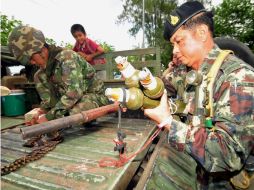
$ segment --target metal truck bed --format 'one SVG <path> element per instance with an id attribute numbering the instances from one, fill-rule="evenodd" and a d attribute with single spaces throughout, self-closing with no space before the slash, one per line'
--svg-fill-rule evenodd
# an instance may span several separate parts
<path id="1" fill-rule="evenodd" d="M 91 126 L 81 126 L 68 129 L 64 131 L 64 141 L 58 145 L 55 149 L 47 154 L 39 160 L 30 163 L 18 170 L 7 175 L 1 177 L 1 189 L 51 189 L 84 189 L 88 190 L 103 189 L 125 189 L 133 176 L 146 152 L 145 150 L 134 159 L 134 160 L 119 168 L 108 167 L 102 168 L 98 166 L 98 161 L 105 157 L 109 157 L 118 159 L 118 153 L 113 150 L 114 144 L 112 140 L 116 137 L 117 125 L 117 117 L 104 117 L 97 119 L 97 125 Z M 142 147 L 143 145 L 151 135 L 155 129 L 155 125 L 148 120 L 140 119 L 132 119 L 122 118 L 122 129 L 127 135 L 126 141 L 128 154 L 133 153 Z M 17 128 L 5 130 L 1 135 L 1 163 L 3 166 L 30 151 L 31 149 L 21 146 L 24 142 L 21 137 Z M 1 128 L 4 128 L 14 124 L 7 118 L 2 117 Z M 15 118 L 15 125 L 18 121 Z M 19 122 L 24 122 L 20 118 Z"/>

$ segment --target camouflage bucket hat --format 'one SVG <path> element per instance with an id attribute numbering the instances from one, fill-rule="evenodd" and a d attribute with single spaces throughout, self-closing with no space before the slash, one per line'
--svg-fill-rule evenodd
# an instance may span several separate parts
<path id="1" fill-rule="evenodd" d="M 30 60 L 32 55 L 35 53 L 40 52 L 45 43 L 45 38 L 42 32 L 32 27 L 26 26 L 19 26 L 15 28 L 14 28 L 12 32 L 10 33 L 8 41 L 8 45 L 10 50 L 13 54 L 17 61 L 24 65 L 28 64 Z"/>

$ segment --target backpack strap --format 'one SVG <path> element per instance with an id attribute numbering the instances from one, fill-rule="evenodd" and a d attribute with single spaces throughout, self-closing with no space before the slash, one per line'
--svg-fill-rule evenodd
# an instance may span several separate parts
<path id="1" fill-rule="evenodd" d="M 208 103 L 206 106 L 207 110 L 209 110 L 210 114 L 209 114 L 211 119 L 214 115 L 213 104 L 213 88 L 215 80 L 215 79 L 222 64 L 226 57 L 231 53 L 233 53 L 232 51 L 228 50 L 222 50 L 216 59 L 211 68 L 208 74 L 207 73 L 207 78 L 208 82 L 207 89 L 209 94 Z"/>

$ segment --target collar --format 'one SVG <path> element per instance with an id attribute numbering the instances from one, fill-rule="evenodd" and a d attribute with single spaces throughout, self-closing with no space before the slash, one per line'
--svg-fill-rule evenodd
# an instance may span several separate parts
<path id="1" fill-rule="evenodd" d="M 210 51 L 204 60 L 199 69 L 199 71 L 202 71 L 200 72 L 206 75 L 209 71 L 212 65 L 218 56 L 221 50 L 216 44 L 215 44 L 213 48 Z"/>
<path id="2" fill-rule="evenodd" d="M 81 50 L 85 48 L 87 44 L 89 39 L 86 37 L 86 38 L 82 44 L 80 44 L 77 40 L 75 45 L 76 47 L 79 51 L 83 51 L 84 50 Z"/>

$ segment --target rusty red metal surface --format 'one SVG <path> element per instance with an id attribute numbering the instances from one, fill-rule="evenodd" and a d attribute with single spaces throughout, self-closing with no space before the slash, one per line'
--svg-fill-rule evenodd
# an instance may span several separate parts
<path id="1" fill-rule="evenodd" d="M 86 111 L 83 111 L 80 113 L 65 117 L 53 120 L 43 123 L 23 128 L 21 128 L 21 132 L 24 139 L 25 139 L 29 138 L 48 133 L 73 126 L 91 121 L 97 118 L 101 117 L 110 113 L 116 112 L 119 108 L 119 103 L 116 102 L 116 103 L 109 105 L 104 106 Z"/>

